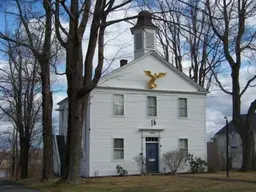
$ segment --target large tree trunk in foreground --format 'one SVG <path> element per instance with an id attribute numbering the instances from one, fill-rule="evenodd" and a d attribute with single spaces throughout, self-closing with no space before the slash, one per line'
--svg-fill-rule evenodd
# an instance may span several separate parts
<path id="1" fill-rule="evenodd" d="M 25 138 L 24 137 L 20 139 L 20 179 L 24 179 L 28 178 L 28 168 L 29 152 L 29 147 L 30 149 L 29 141 Z"/>
<path id="2" fill-rule="evenodd" d="M 252 126 L 252 122 L 256 108 L 256 98 L 251 104 L 248 110 L 247 117 L 246 115 L 246 120 L 244 123 L 244 127 L 240 128 L 244 130 L 242 137 L 241 137 L 243 145 L 242 147 L 243 149 L 243 156 L 242 167 L 242 171 L 253 170 L 251 169 L 255 168 L 255 147 L 254 134 Z"/>
<path id="3" fill-rule="evenodd" d="M 68 83 L 68 122 L 67 145 L 67 152 L 66 161 L 67 165 L 66 178 L 67 182 L 77 184 L 75 183 L 80 182 L 80 172 L 81 150 L 81 146 L 82 132 L 84 120 L 84 98 L 78 99 L 76 94 L 78 89 L 79 91 L 83 85 L 83 78 L 81 72 L 83 68 L 82 61 L 82 50 L 81 43 L 77 42 L 78 43 L 69 42 L 69 46 L 67 50 L 67 67 L 66 71 Z M 70 26 L 75 25 L 73 22 Z M 70 27 L 71 30 L 75 28 Z"/>
<path id="4" fill-rule="evenodd" d="M 107 23 L 106 19 L 109 13 L 121 8 L 130 3 L 132 0 L 125 1 L 117 5 L 115 4 L 115 0 L 104 1 L 98 0 L 93 2 L 91 1 L 83 1 L 83 6 L 79 6 L 82 4 L 77 0 L 71 0 L 69 5 L 70 9 L 67 11 L 67 5 L 65 5 L 65 1 L 58 1 L 55 4 L 55 24 L 56 34 L 60 43 L 66 50 L 66 73 L 68 85 L 68 121 L 67 142 L 66 173 L 64 179 L 69 183 L 73 183 L 75 184 L 80 182 L 80 169 L 82 137 L 85 111 L 88 105 L 89 97 L 90 92 L 95 88 L 101 76 L 104 60 L 104 31 L 107 26 L 121 21 L 125 19 L 112 20 Z M 85 60 L 83 64 L 82 46 L 82 42 L 87 25 L 91 14 L 91 5 L 95 3 L 92 22 L 90 32 L 89 41 Z M 60 5 L 65 8 L 69 18 L 69 31 L 65 30 L 60 21 Z M 98 43 L 98 63 L 93 76 L 93 60 L 95 52 Z M 67 36 L 66 40 L 62 39 L 60 31 L 64 32 Z M 130 17 L 129 19 L 136 18 L 134 17 Z"/>
<path id="5" fill-rule="evenodd" d="M 43 164 L 42 179 L 40 180 L 47 180 L 51 178 L 53 174 L 53 152 L 52 131 L 52 94 L 50 90 L 50 67 L 49 65 L 46 65 L 42 66 L 42 74 L 41 78 L 42 82 L 42 95 L 43 100 L 42 104 L 43 108 L 43 141 L 44 145 L 43 152 Z"/>
<path id="6" fill-rule="evenodd" d="M 246 133 L 245 137 L 243 137 L 247 139 L 242 140 L 243 145 L 242 146 L 243 154 L 242 169 L 240 170 L 245 171 L 252 170 L 254 167 L 254 150 L 255 152 L 254 145 L 255 145 L 254 140 L 254 136 L 253 131 L 248 132 L 250 133 Z"/>
<path id="7" fill-rule="evenodd" d="M 52 24 L 52 19 L 51 10 L 50 3 L 51 5 L 51 0 L 47 0 L 49 1 L 44 0 L 43 4 L 45 11 L 46 16 L 45 31 L 45 37 L 44 41 L 43 48 L 42 58 L 38 59 L 40 60 L 41 71 L 42 91 L 42 98 L 43 102 L 42 103 L 43 115 L 42 120 L 43 118 L 43 141 L 44 145 L 43 152 L 43 165 L 42 176 L 41 180 L 46 181 L 50 179 L 53 175 L 53 152 L 52 129 L 52 105 L 53 105 L 51 88 L 50 73 L 50 64 L 51 46 Z"/>

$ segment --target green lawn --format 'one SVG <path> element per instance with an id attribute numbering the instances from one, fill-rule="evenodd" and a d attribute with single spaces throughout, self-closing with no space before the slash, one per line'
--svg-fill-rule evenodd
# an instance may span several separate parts
<path id="1" fill-rule="evenodd" d="M 110 177 L 89 179 L 85 179 L 82 181 L 86 184 L 80 185 L 70 185 L 56 182 L 57 180 L 52 181 L 47 183 L 40 183 L 39 180 L 35 180 L 35 179 L 23 181 L 24 184 L 32 188 L 36 188 L 43 192 L 80 192 L 84 191 L 89 192 L 130 192 L 134 191 L 141 192 L 178 192 L 176 191 L 185 192 L 214 192 L 212 191 L 221 192 L 256 192 L 256 172 L 245 173 L 231 172 L 230 174 L 230 178 L 226 178 L 225 173 L 221 173 L 211 174 L 184 174 L 172 176 L 171 175 L 161 176 L 137 176 L 115 177 Z"/>

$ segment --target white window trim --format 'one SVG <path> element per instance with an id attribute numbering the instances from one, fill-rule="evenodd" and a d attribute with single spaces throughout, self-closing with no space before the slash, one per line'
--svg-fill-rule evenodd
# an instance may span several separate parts
<path id="1" fill-rule="evenodd" d="M 158 105 L 157 96 L 155 96 L 147 95 L 146 98 L 146 116 L 150 118 L 153 118 L 151 117 L 156 118 L 157 118 L 158 112 Z M 148 106 L 149 108 L 148 103 L 148 98 L 150 97 L 155 97 L 156 99 L 156 116 L 152 116 L 148 115 L 148 108 L 149 110 Z"/>
<path id="2" fill-rule="evenodd" d="M 112 139 L 111 154 L 111 160 L 115 162 L 123 162 L 125 159 L 125 149 L 124 151 L 125 147 L 125 139 L 126 138 L 117 136 L 115 137 L 110 138 Z M 114 156 L 114 140 L 116 139 L 123 139 L 123 159 L 115 159 Z"/>
<path id="3" fill-rule="evenodd" d="M 180 119 L 188 119 L 189 115 L 188 110 L 188 98 L 184 97 L 178 97 L 177 102 L 177 117 Z M 180 99 L 186 99 L 187 103 L 186 110 L 187 108 L 187 116 L 185 117 L 181 117 L 180 114 L 179 109 L 180 111 L 179 100 Z"/>
<path id="4" fill-rule="evenodd" d="M 112 94 L 112 116 L 115 117 L 124 117 L 125 115 L 125 95 L 122 93 L 116 93 Z M 115 100 L 114 102 L 115 95 L 122 95 L 123 97 L 123 115 L 118 115 L 114 114 L 114 110 L 115 112 L 114 108 L 114 104 Z"/>

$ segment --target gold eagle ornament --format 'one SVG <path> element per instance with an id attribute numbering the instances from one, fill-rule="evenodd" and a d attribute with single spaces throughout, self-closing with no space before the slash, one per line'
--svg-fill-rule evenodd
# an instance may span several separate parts
<path id="1" fill-rule="evenodd" d="M 151 71 L 146 71 L 144 70 L 145 75 L 149 77 L 150 77 L 150 79 L 148 83 L 148 87 L 149 89 L 153 89 L 157 87 L 157 84 L 155 83 L 156 79 L 158 79 L 163 77 L 168 73 L 165 73 L 161 72 L 157 74 L 157 73 L 152 74 Z"/>

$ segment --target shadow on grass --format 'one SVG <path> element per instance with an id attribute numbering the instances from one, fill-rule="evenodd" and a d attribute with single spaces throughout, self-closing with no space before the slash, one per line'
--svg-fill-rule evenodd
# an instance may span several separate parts
<path id="1" fill-rule="evenodd" d="M 240 182 L 245 183 L 256 184 L 256 181 L 247 180 L 241 179 L 235 179 L 228 177 L 230 178 L 224 178 L 208 177 L 202 177 L 198 176 L 194 177 L 190 176 L 180 176 L 182 177 L 189 178 L 193 178 L 205 180 L 217 181 L 230 182 Z"/>

